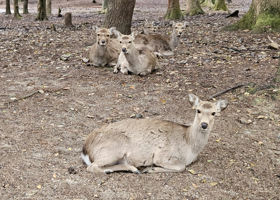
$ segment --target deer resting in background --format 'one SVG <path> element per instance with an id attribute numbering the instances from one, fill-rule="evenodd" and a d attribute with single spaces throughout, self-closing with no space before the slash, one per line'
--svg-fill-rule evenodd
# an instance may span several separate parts
<path id="1" fill-rule="evenodd" d="M 155 70 L 157 62 L 157 59 L 154 53 L 149 50 L 149 49 L 142 45 L 135 45 L 134 40 L 134 32 L 130 35 L 122 35 L 119 31 L 118 33 L 119 37 L 118 35 L 119 42 L 121 46 L 121 52 L 118 59 L 118 62 L 114 69 L 114 73 L 116 73 L 120 70 L 123 74 L 128 74 L 129 72 L 133 74 L 140 75 L 144 76 L 150 73 L 154 70 Z"/>
<path id="2" fill-rule="evenodd" d="M 207 143 L 209 135 L 213 126 L 215 115 L 228 106 L 226 100 L 220 100 L 214 103 L 200 100 L 197 96 L 189 93 L 189 100 L 196 112 L 193 123 L 189 126 L 183 125 L 168 121 L 156 119 L 128 119 L 104 126 L 90 134 L 87 139 L 83 147 L 82 158 L 84 162 L 88 165 L 87 170 L 96 173 L 109 173 L 117 171 L 129 171 L 135 173 L 178 172 L 184 171 L 186 167 L 196 160 L 198 155 L 203 149 Z"/>
<path id="3" fill-rule="evenodd" d="M 150 34 L 141 34 L 137 35 L 134 42 L 137 44 L 142 44 L 146 46 L 158 56 L 167 56 L 175 54 L 173 52 L 179 44 L 180 42 L 180 38 L 186 26 L 186 22 L 184 23 L 179 22 L 177 23 L 174 22 L 172 26 L 173 28 L 172 32 L 170 37 L 164 36 L 163 35 L 154 33 Z"/>
<path id="4" fill-rule="evenodd" d="M 89 53 L 89 59 L 92 64 L 97 67 L 111 66 L 115 66 L 117 62 L 119 54 L 120 48 L 119 41 L 115 38 L 111 38 L 114 33 L 115 29 L 114 27 L 113 27 L 109 29 L 103 28 L 98 28 L 96 29 L 97 39 L 96 43 L 90 48 Z"/>

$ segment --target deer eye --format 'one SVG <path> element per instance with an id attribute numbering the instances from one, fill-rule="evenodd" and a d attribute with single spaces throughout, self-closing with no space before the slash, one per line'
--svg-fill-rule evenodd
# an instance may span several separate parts
<path id="1" fill-rule="evenodd" d="M 214 112 L 211 113 L 214 117 L 216 113 Z"/>
<path id="2" fill-rule="evenodd" d="M 110 35 L 107 35 L 108 38 Z"/>
<path id="3" fill-rule="evenodd" d="M 201 111 L 199 110 L 197 110 L 197 113 L 201 113 Z"/>
<path id="4" fill-rule="evenodd" d="M 122 43 L 122 41 L 119 42 Z"/>
<path id="5" fill-rule="evenodd" d="M 100 36 L 100 34 L 97 34 L 97 36 Z"/>
<path id="6" fill-rule="evenodd" d="M 130 41 L 127 43 L 131 43 L 131 41 Z"/>

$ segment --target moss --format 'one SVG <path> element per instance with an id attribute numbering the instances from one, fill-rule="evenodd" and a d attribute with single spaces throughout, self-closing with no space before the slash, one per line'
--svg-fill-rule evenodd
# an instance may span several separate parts
<path id="1" fill-rule="evenodd" d="M 280 32 L 280 10 L 274 9 L 267 9 L 267 10 L 256 17 L 254 13 L 255 13 L 253 8 L 249 8 L 251 9 L 245 14 L 241 20 L 234 24 L 226 27 L 223 29 L 226 30 L 232 31 L 241 29 L 242 30 L 247 29 L 251 30 L 256 33 L 269 32 L 273 31 Z"/>
<path id="2" fill-rule="evenodd" d="M 270 32 L 273 31 L 280 32 L 280 14 L 275 14 L 270 12 L 267 12 L 260 14 L 257 19 L 255 25 L 252 26 L 252 28 L 253 32 L 257 33 L 268 32 L 266 31 Z"/>
<path id="3" fill-rule="evenodd" d="M 180 8 L 176 8 L 168 10 L 165 16 L 165 19 L 181 19 L 183 16 L 181 11 Z"/>

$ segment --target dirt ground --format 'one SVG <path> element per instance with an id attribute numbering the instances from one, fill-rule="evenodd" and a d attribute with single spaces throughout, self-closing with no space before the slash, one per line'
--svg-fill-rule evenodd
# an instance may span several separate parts
<path id="1" fill-rule="evenodd" d="M 105 15 L 98 14 L 99 7 L 84 0 L 79 3 L 72 1 L 60 1 L 59 5 L 54 3 L 54 14 L 58 6 L 64 5 L 63 12 L 72 11 L 75 28 L 70 29 L 63 26 L 63 19 L 52 16 L 45 22 L 34 22 L 35 14 L 26 15 L 20 20 L 15 20 L 10 16 L 0 15 L 0 193 L 1 199 L 229 199 L 280 199 L 280 119 L 279 86 L 273 82 L 276 71 L 279 66 L 279 51 L 269 49 L 267 35 L 280 44 L 280 34 L 253 34 L 249 31 L 225 32 L 221 30 L 223 26 L 234 22 L 239 19 L 225 18 L 225 14 L 215 13 L 185 18 L 189 22 L 175 55 L 158 61 L 159 68 L 156 72 L 145 77 L 131 75 L 113 74 L 112 68 L 96 68 L 83 63 L 87 49 L 96 41 L 92 26 L 101 25 Z M 88 172 L 80 157 L 81 149 L 87 135 L 94 129 L 102 125 L 128 118 L 136 114 L 188 124 L 193 121 L 194 113 L 187 99 L 187 93 L 194 93 L 203 99 L 239 84 L 248 85 L 222 95 L 217 99 L 227 99 L 230 103 L 227 109 L 217 118 L 208 143 L 196 162 L 190 165 L 184 173 L 135 174 L 127 173 L 118 173 L 96 176 Z M 166 4 L 154 4 L 142 1 L 137 4 L 133 20 L 133 29 L 141 29 L 144 19 L 157 20 L 164 15 Z M 248 10 L 249 1 L 233 1 L 229 9 Z M 254 92 L 253 84 L 257 85 L 261 90 Z M 160 31 L 164 33 L 171 29 L 163 27 Z M 53 23 L 56 28 L 56 32 L 50 28 Z M 36 4 L 31 4 L 31 10 L 35 8 Z M 3 1 L 0 8 L 4 8 Z"/>

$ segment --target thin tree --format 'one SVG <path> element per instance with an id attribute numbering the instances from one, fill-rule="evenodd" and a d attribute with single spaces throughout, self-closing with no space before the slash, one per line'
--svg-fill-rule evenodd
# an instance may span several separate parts
<path id="1" fill-rule="evenodd" d="M 168 0 L 168 7 L 167 11 L 165 15 L 165 19 L 181 19 L 183 16 L 180 8 L 180 4 L 179 0 Z"/>
<path id="2" fill-rule="evenodd" d="M 130 34 L 131 32 L 131 26 L 132 18 L 136 0 L 108 0 L 108 11 L 105 18 L 104 26 L 108 28 L 112 27 L 116 27 L 117 30 L 124 34 Z"/>
<path id="3" fill-rule="evenodd" d="M 28 0 L 24 0 L 23 9 L 23 14 L 28 14 L 29 13 L 28 10 Z"/>
<path id="4" fill-rule="evenodd" d="M 11 13 L 10 2 L 10 0 L 6 0 L 6 10 L 5 14 L 8 15 L 12 14 Z"/>
<path id="5" fill-rule="evenodd" d="M 39 21 L 47 20 L 46 5 L 46 0 L 38 0 L 38 12 L 36 20 L 41 20 Z"/>
<path id="6" fill-rule="evenodd" d="M 46 4 L 47 16 L 51 16 L 52 8 L 52 1 L 50 0 L 46 0 Z"/>
<path id="7" fill-rule="evenodd" d="M 16 18 L 20 18 L 21 16 L 19 13 L 19 9 L 18 0 L 14 0 L 14 17 Z"/>
<path id="8" fill-rule="evenodd" d="M 105 13 L 107 12 L 108 6 L 108 0 L 103 0 L 102 5 L 102 12 Z"/>
<path id="9" fill-rule="evenodd" d="M 186 14 L 191 16 L 201 14 L 205 13 L 204 12 L 201 7 L 200 4 L 199 0 L 186 0 L 187 2 Z"/>
<path id="10" fill-rule="evenodd" d="M 246 29 L 253 30 L 253 32 L 258 32 L 275 31 L 280 32 L 280 1 L 278 0 L 252 0 L 252 2 L 249 11 L 243 16 L 241 20 L 234 24 L 228 27 L 226 27 L 227 30 L 231 30 Z"/>

